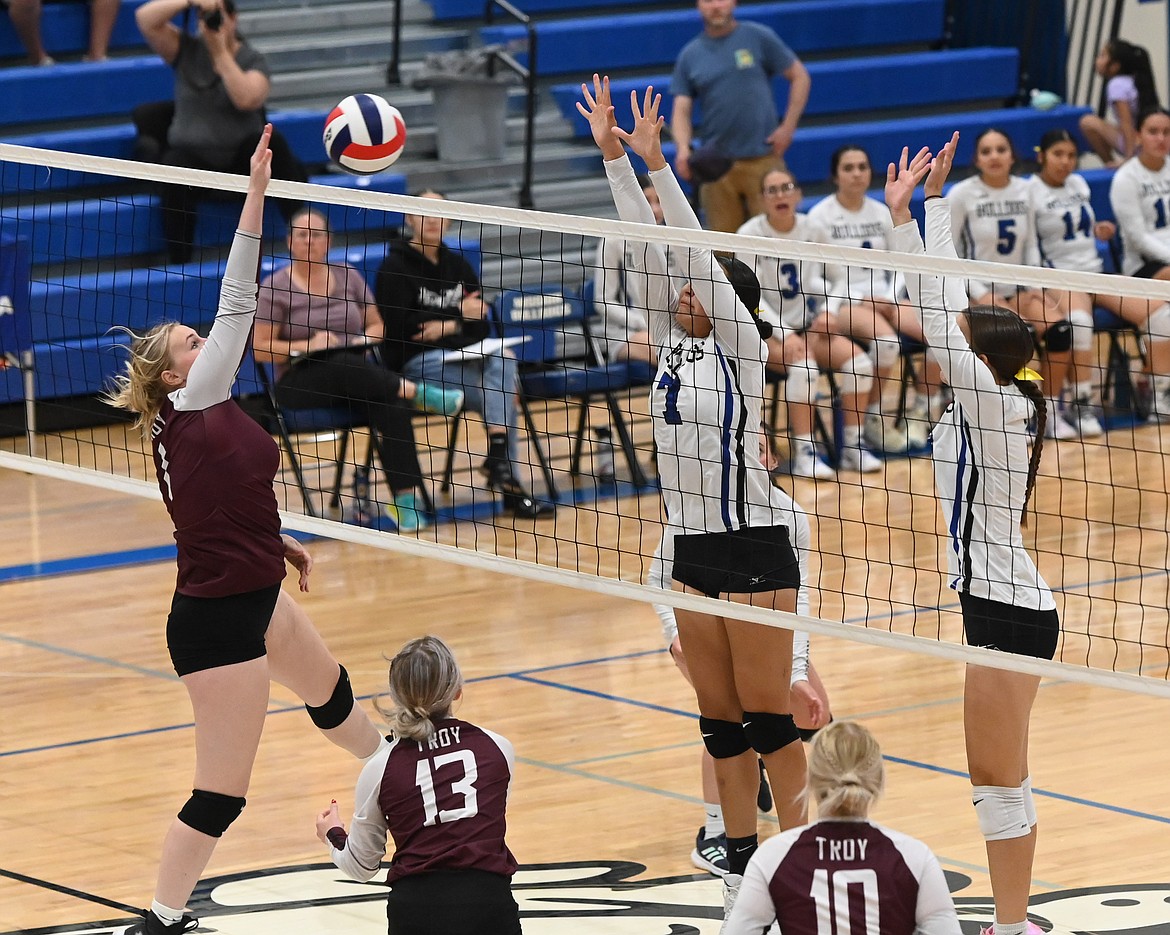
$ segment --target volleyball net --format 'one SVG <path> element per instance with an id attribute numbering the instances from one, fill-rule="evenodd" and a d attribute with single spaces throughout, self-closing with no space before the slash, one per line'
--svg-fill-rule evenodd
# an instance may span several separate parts
<path id="1" fill-rule="evenodd" d="M 659 242 L 671 257 L 690 244 L 749 258 L 765 275 L 764 306 L 796 302 L 837 322 L 853 307 L 823 269 L 849 267 L 850 293 L 880 295 L 886 281 L 928 272 L 994 284 L 995 295 L 1037 294 L 1051 306 L 1068 291 L 1161 304 L 1170 299 L 1167 285 L 1115 276 L 918 257 L 873 250 L 628 224 L 612 220 L 408 197 L 376 178 L 367 185 L 309 185 L 272 181 L 260 279 L 288 266 L 287 207 L 304 204 L 329 222 L 332 283 L 356 275 L 379 296 L 378 273 L 403 245 L 396 237 L 407 215 L 445 219 L 444 244 L 474 269 L 490 313 L 469 347 L 445 342 L 446 363 L 475 369 L 506 352 L 520 372 L 511 451 L 518 479 L 549 512 L 527 519 L 487 483 L 488 426 L 475 404 L 457 415 L 417 411 L 411 425 L 424 477 L 420 495 L 428 525 L 417 531 L 397 530 L 380 445 L 366 409 L 344 395 L 292 399 L 281 388 L 287 374 L 314 361 L 246 353 L 233 394 L 283 449 L 276 493 L 289 529 L 636 600 L 698 610 L 956 660 L 1170 696 L 1169 531 L 1164 428 L 1149 412 L 1149 344 L 1140 328 L 1097 310 L 1097 330 L 1068 385 L 1088 385 L 1103 436 L 1047 439 L 1024 539 L 1056 596 L 1063 634 L 1052 663 L 964 646 L 957 594 L 948 586 L 946 554 L 954 539 L 936 494 L 927 431 L 946 395 L 932 380 L 925 350 L 911 338 L 899 340 L 893 364 L 879 369 L 879 420 L 897 441 L 872 473 L 838 467 L 820 479 L 782 473 L 810 433 L 821 463 L 835 462 L 852 424 L 846 390 L 857 390 L 858 363 L 819 368 L 810 394 L 812 427 L 805 430 L 778 359 L 764 394 L 764 428 L 748 431 L 779 465 L 774 479 L 807 510 L 812 526 L 810 616 L 796 616 L 656 588 L 644 583 L 663 528 L 649 400 L 657 367 L 618 350 L 624 340 L 608 289 L 602 253 L 601 241 L 620 242 L 628 254 Z M 6 366 L 0 373 L 0 466 L 157 499 L 148 442 L 97 397 L 126 359 L 128 336 L 165 318 L 208 332 L 246 178 L 0 145 L 0 333 Z M 193 261 L 168 266 L 158 192 L 163 183 L 200 188 Z M 401 353 L 388 345 L 368 357 L 373 366 L 403 365 Z M 633 288 L 626 330 L 645 318 Z M 845 338 L 847 350 L 865 351 L 868 342 Z"/>

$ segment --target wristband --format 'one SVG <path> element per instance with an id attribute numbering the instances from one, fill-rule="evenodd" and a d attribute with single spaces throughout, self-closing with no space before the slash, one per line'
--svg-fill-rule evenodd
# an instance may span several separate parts
<path id="1" fill-rule="evenodd" d="M 940 194 L 936 195 L 931 195 L 925 196 L 924 201 L 929 201 L 935 199 L 942 199 L 944 196 Z"/>

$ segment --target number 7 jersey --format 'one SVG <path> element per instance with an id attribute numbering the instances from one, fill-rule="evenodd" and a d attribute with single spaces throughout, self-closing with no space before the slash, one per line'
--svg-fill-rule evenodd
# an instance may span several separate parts
<path id="1" fill-rule="evenodd" d="M 514 750 L 508 739 L 463 720 L 449 718 L 436 722 L 432 739 L 422 742 L 397 737 L 365 764 L 357 783 L 353 821 L 343 850 L 332 849 L 333 862 L 354 879 L 372 879 L 386 850 L 387 834 L 393 837 L 395 850 L 387 876 L 388 883 L 405 876 L 436 871 L 477 870 L 511 877 L 518 865 L 505 842 L 507 801 L 514 763 Z"/>

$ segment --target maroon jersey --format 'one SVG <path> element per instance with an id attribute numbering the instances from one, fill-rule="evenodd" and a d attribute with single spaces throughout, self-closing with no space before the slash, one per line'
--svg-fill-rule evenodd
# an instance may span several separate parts
<path id="1" fill-rule="evenodd" d="M 174 524 L 178 553 L 177 591 L 195 597 L 220 597 L 249 592 L 279 583 L 285 576 L 284 551 L 273 481 L 281 460 L 274 440 L 231 399 L 203 409 L 177 410 L 168 397 L 151 427 L 153 454 L 160 490 Z"/>
<path id="2" fill-rule="evenodd" d="M 811 825 L 789 830 L 766 841 L 751 859 L 725 931 L 730 935 L 764 932 L 775 919 L 784 935 L 912 935 L 917 931 L 931 935 L 960 935 L 957 915 L 938 861 L 923 842 L 864 820 L 821 820 Z"/>
<path id="3" fill-rule="evenodd" d="M 511 877 L 518 865 L 505 843 L 506 822 L 505 815 L 512 765 L 512 748 L 509 742 L 466 721 L 450 718 L 436 723 L 435 735 L 425 744 L 399 738 L 389 749 L 377 799 L 383 818 L 396 846 L 387 878 L 389 883 L 403 876 L 441 870 L 479 870 Z"/>

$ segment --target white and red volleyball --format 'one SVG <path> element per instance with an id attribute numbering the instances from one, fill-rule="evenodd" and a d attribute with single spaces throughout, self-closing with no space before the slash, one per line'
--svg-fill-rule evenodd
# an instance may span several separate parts
<path id="1" fill-rule="evenodd" d="M 337 104 L 326 119 L 323 136 L 324 147 L 331 160 L 340 167 L 355 174 L 368 175 L 383 171 L 394 163 L 402 153 L 406 138 L 406 128 L 401 113 L 383 98 L 372 94 L 360 93 L 347 97 Z"/>

